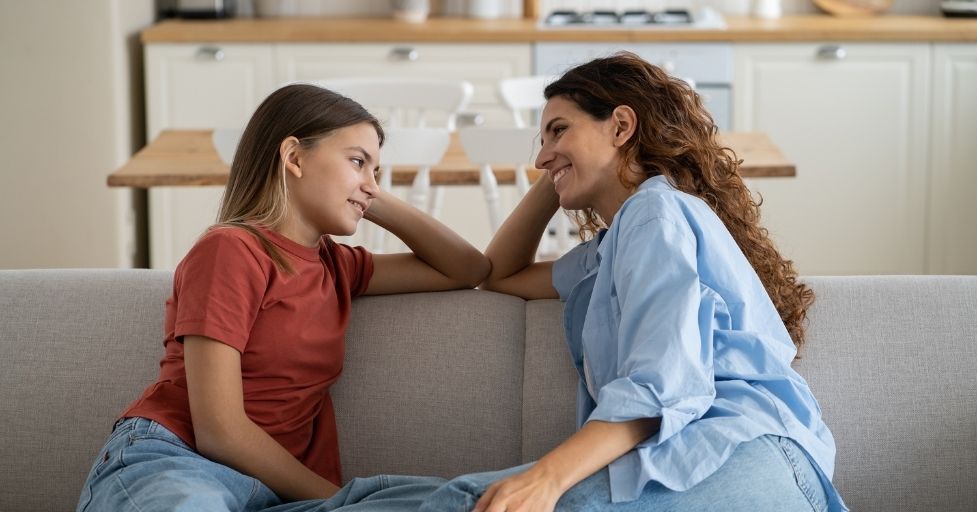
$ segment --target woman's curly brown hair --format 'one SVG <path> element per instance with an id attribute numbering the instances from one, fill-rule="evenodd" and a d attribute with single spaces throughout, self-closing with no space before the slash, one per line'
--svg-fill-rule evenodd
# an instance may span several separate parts
<path id="1" fill-rule="evenodd" d="M 797 347 L 804 343 L 806 312 L 814 300 L 813 291 L 798 280 L 792 262 L 779 254 L 766 229 L 760 225 L 759 203 L 755 201 L 739 173 L 741 162 L 730 148 L 722 146 L 717 139 L 718 129 L 693 88 L 683 80 L 670 76 L 661 69 L 628 52 L 620 52 L 609 57 L 596 59 L 569 70 L 560 78 L 545 88 L 546 100 L 558 96 L 568 99 L 597 120 L 607 120 L 618 105 L 630 106 L 638 114 L 635 135 L 622 148 L 622 164 L 619 175 L 623 184 L 634 191 L 643 179 L 635 180 L 631 164 L 636 163 L 648 177 L 664 175 L 680 190 L 703 199 L 721 219 L 758 275 Z M 591 236 L 606 223 L 591 208 L 575 212 L 582 238 Z"/>

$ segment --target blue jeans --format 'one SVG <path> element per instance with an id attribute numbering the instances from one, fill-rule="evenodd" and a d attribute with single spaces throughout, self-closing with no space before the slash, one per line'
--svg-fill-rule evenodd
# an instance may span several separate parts
<path id="1" fill-rule="evenodd" d="M 721 468 L 691 489 L 683 492 L 672 491 L 654 482 L 648 484 L 639 498 L 635 502 L 611 503 L 608 471 L 607 467 L 578 483 L 562 496 L 556 507 L 556 512 L 577 512 L 606 511 L 610 512 L 681 511 L 766 512 L 827 511 L 826 496 L 816 471 L 800 448 L 790 439 L 768 435 L 740 445 Z M 456 478 L 435 492 L 421 506 L 418 512 L 468 512 L 492 482 L 525 471 L 531 464 L 506 470 L 468 475 Z"/>
<path id="2" fill-rule="evenodd" d="M 416 511 L 422 500 L 446 482 L 442 478 L 381 475 L 369 478 L 354 479 L 329 499 L 284 503 L 266 486 L 259 481 L 200 455 L 178 437 L 157 422 L 142 418 L 129 418 L 118 422 L 91 469 L 81 494 L 77 511 L 82 512 L 137 510 L 143 512 L 170 511 L 206 511 L 341 512 L 391 512 Z"/>

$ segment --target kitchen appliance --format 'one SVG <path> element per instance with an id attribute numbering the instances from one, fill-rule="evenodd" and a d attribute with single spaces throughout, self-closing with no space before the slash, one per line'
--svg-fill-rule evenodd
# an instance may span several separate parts
<path id="1" fill-rule="evenodd" d="M 684 79 L 693 85 L 720 130 L 727 131 L 732 128 L 732 105 L 733 49 L 731 44 L 710 42 L 704 43 L 590 43 L 568 42 L 540 42 L 534 46 L 534 75 L 559 76 L 572 66 L 622 50 L 631 51 L 647 61 L 657 65 L 673 76 Z"/>
<path id="2" fill-rule="evenodd" d="M 977 0 L 957 0 L 955 1 L 943 1 L 940 5 L 943 15 L 947 17 L 977 17 Z"/>
<path id="3" fill-rule="evenodd" d="M 234 16 L 236 11 L 236 0 L 161 0 L 158 5 L 161 17 L 174 17 L 192 19 L 206 19 L 229 18 Z"/>
<path id="4" fill-rule="evenodd" d="M 667 9 L 656 11 L 640 9 L 617 11 L 610 9 L 579 10 L 567 9 L 556 9 L 540 20 L 540 27 L 553 29 L 566 28 L 576 29 L 587 28 L 614 29 L 684 29 L 722 29 L 726 27 L 724 19 L 719 12 L 712 8 L 705 7 L 697 9 Z"/>

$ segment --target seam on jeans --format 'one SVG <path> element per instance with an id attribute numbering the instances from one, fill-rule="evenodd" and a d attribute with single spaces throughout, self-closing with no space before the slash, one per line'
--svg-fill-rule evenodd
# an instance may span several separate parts
<path id="1" fill-rule="evenodd" d="M 135 510 L 139 512 L 143 512 L 143 509 L 140 507 L 138 505 L 128 491 L 121 479 L 118 473 L 114 474 L 116 481 L 126 498 Z"/>
<path id="2" fill-rule="evenodd" d="M 184 442 L 172 439 L 167 436 L 156 434 L 134 434 L 130 437 L 132 442 L 146 440 L 153 440 L 167 443 L 183 450 L 192 451 Z"/>
<path id="3" fill-rule="evenodd" d="M 378 480 L 379 486 L 379 490 L 384 490 L 390 487 L 388 475 L 384 474 L 380 474 Z"/>
<path id="4" fill-rule="evenodd" d="M 792 447 L 788 445 L 789 439 L 785 437 L 780 437 L 778 443 L 781 449 L 788 461 L 794 474 L 795 481 L 798 487 L 809 503 L 813 511 L 817 512 L 818 508 L 815 503 L 818 501 L 815 497 L 815 491 L 811 488 L 811 484 L 802 476 L 800 468 L 800 463 L 797 459 L 797 453 Z"/>

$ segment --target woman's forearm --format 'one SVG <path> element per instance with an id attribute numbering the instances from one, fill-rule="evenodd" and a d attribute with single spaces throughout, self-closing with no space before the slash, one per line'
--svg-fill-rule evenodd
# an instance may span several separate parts
<path id="1" fill-rule="evenodd" d="M 485 254 L 491 262 L 491 271 L 484 284 L 490 289 L 493 283 L 513 275 L 533 263 L 540 240 L 550 220 L 559 207 L 559 198 L 548 175 L 543 174 L 530 189 L 500 228 L 487 247 Z"/>
<path id="2" fill-rule="evenodd" d="M 598 421 L 589 421 L 581 429 L 542 458 L 528 471 L 536 471 L 545 478 L 550 478 L 558 484 L 561 492 L 565 492 L 577 483 L 595 473 L 615 460 L 655 433 L 660 425 L 660 418 L 649 418 L 617 423 Z"/>
<path id="3" fill-rule="evenodd" d="M 490 264 L 487 258 L 477 249 L 443 224 L 389 193 L 381 190 L 367 211 L 365 217 L 372 222 L 387 230 L 402 240 L 419 259 L 449 278 L 473 287 L 480 283 L 490 271 Z"/>

